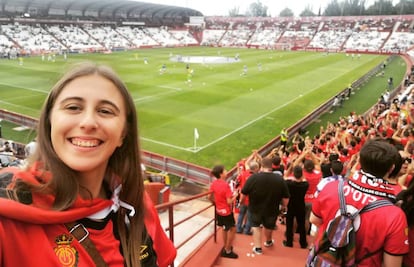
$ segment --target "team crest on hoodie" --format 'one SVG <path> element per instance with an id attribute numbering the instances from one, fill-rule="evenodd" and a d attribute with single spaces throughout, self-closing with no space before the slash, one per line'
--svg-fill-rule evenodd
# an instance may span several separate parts
<path id="1" fill-rule="evenodd" d="M 78 265 L 78 253 L 76 249 L 71 245 L 73 240 L 73 238 L 71 235 L 63 234 L 56 237 L 55 242 L 57 246 L 54 249 L 55 253 L 63 267 L 77 267 Z"/>

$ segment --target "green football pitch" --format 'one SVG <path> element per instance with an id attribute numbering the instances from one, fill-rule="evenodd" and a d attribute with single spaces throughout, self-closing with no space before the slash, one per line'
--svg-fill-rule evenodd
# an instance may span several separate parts
<path id="1" fill-rule="evenodd" d="M 73 63 L 87 60 L 110 65 L 117 71 L 127 85 L 135 101 L 139 117 L 139 130 L 143 149 L 195 163 L 208 167 L 220 162 L 230 168 L 241 158 L 249 155 L 253 149 L 257 149 L 279 134 L 281 128 L 290 126 L 373 68 L 385 60 L 385 56 L 363 54 L 360 58 L 340 53 L 332 53 L 327 55 L 322 53 L 196 47 L 172 48 L 145 49 L 107 54 L 70 54 L 66 61 L 57 54 L 55 63 L 37 56 L 24 59 L 23 65 L 19 65 L 18 61 L 0 60 L 0 104 L 1 108 L 31 116 L 37 118 L 43 102 L 49 90 L 65 70 Z M 187 65 L 193 71 L 192 76 L 188 77 Z M 160 70 L 163 64 L 167 65 L 165 71 L 162 75 Z M 195 128 L 199 138 L 195 139 Z M 244 75 L 244 65 L 248 69 Z"/>

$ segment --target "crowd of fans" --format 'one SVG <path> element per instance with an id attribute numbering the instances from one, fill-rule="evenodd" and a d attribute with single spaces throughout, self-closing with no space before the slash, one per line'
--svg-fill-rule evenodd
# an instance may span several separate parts
<path id="1" fill-rule="evenodd" d="M 376 106 L 365 116 L 351 112 L 348 116 L 340 117 L 337 122 L 328 122 L 326 126 L 321 126 L 319 133 L 314 136 L 304 135 L 297 133 L 290 137 L 290 142 L 275 148 L 267 155 L 260 155 L 256 150 L 246 159 L 242 159 L 239 163 L 239 173 L 236 179 L 236 184 L 244 184 L 252 173 L 257 172 L 256 168 L 251 172 L 250 166 L 260 165 L 264 157 L 272 159 L 273 165 L 273 172 L 282 175 L 288 185 L 295 185 L 289 186 L 291 201 L 297 203 L 287 207 L 287 213 L 281 215 L 280 223 L 286 224 L 286 238 L 283 242 L 284 246 L 292 247 L 294 230 L 292 225 L 295 218 L 297 223 L 297 231 L 300 235 L 300 244 L 302 248 L 313 247 L 312 238 L 305 239 L 305 233 L 312 236 L 316 234 L 318 228 L 310 222 L 312 204 L 326 185 L 333 181 L 354 179 L 356 174 L 361 173 L 361 163 L 360 152 L 362 147 L 372 140 L 378 140 L 391 145 L 398 155 L 393 159 L 391 171 L 384 176 L 384 183 L 393 190 L 386 198 L 395 204 L 402 207 L 406 214 L 409 227 L 413 227 L 414 166 L 414 86 L 406 84 L 406 88 L 394 97 L 380 98 Z M 237 232 L 243 233 L 243 224 L 250 229 L 250 223 L 244 219 L 244 223 L 240 221 L 237 225 Z M 405 258 L 406 266 L 413 266 L 413 256 L 411 252 Z M 303 209 L 297 204 L 298 198 L 304 203 Z M 410 230 L 410 240 L 412 243 L 412 234 Z M 379 165 L 374 168 L 381 169 Z M 311 240 L 309 245 L 306 240 Z"/>

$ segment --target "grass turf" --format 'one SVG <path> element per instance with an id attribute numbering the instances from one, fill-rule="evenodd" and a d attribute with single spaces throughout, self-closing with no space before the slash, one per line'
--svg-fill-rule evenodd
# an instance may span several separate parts
<path id="1" fill-rule="evenodd" d="M 288 127 L 304 116 L 378 64 L 385 60 L 385 56 L 373 55 L 362 55 L 359 60 L 341 53 L 325 55 L 320 53 L 296 52 L 194 47 L 195 48 L 153 49 L 107 54 L 89 54 L 69 55 L 67 62 L 58 56 L 55 62 L 42 62 L 40 57 L 25 58 L 23 66 L 19 66 L 17 61 L 0 60 L 0 96 L 2 108 L 36 117 L 49 90 L 64 70 L 73 63 L 86 60 L 94 61 L 112 66 L 126 83 L 137 106 L 142 147 L 147 150 L 177 158 L 208 167 L 220 162 L 231 168 L 240 158 L 250 155 L 252 149 L 257 149 L 278 134 L 283 127 Z M 241 61 L 229 64 L 188 64 L 194 71 L 191 84 L 186 83 L 187 77 L 186 63 L 169 61 L 169 57 L 180 55 L 184 60 L 189 56 L 220 56 L 234 58 L 238 53 Z M 377 78 L 379 85 L 361 99 L 366 101 L 376 100 L 385 89 L 387 76 L 393 75 L 395 81 L 401 80 L 405 72 L 404 61 L 398 59 L 396 64 L 402 76 L 387 71 L 384 79 Z M 26 142 L 31 139 L 27 133 L 13 134 L 3 128 L 3 134 L 6 138 Z M 159 70 L 163 64 L 167 64 L 167 72 L 161 76 Z M 199 137 L 195 147 L 194 128 L 198 129 Z M 248 68 L 247 75 L 241 76 L 245 64 Z M 148 64 L 144 64 L 144 58 L 148 59 Z"/>

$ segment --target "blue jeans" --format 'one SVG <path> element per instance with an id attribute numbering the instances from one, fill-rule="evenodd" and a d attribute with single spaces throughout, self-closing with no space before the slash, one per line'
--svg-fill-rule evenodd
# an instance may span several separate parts
<path id="1" fill-rule="evenodd" d="M 250 217 L 250 213 L 246 205 L 240 205 L 239 210 L 239 215 L 237 220 L 236 229 L 237 232 L 240 233 L 244 231 L 244 233 L 250 233 L 251 231 Z M 245 217 L 247 216 L 246 220 L 246 224 L 243 226 L 244 217 Z"/>

